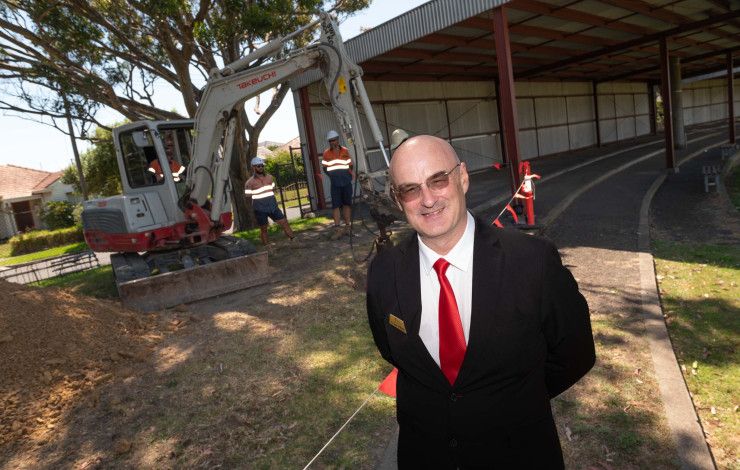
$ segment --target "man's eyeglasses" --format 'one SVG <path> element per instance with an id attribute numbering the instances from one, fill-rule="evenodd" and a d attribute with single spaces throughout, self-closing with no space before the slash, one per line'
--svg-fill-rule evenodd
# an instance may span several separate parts
<path id="1" fill-rule="evenodd" d="M 257 165 L 252 165 L 252 167 L 260 168 L 264 167 L 264 164 L 255 164 Z"/>
<path id="2" fill-rule="evenodd" d="M 392 190 L 394 197 L 401 202 L 410 202 L 418 198 L 421 194 L 421 184 L 405 184 L 398 187 L 394 187 Z M 441 172 L 433 175 L 426 180 L 424 184 L 432 191 L 440 191 L 448 187 L 450 175 L 462 164 L 459 161 L 452 169 L 446 172 Z"/>

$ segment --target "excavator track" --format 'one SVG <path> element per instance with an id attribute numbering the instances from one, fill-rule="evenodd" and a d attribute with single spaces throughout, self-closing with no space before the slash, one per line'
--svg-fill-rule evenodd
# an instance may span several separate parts
<path id="1" fill-rule="evenodd" d="M 269 282 L 268 252 L 258 252 L 250 242 L 229 236 L 224 236 L 209 244 L 191 248 L 147 253 L 140 255 L 136 253 L 120 253 L 111 256 L 111 262 L 120 298 L 125 306 L 144 312 L 154 311 L 251 287 Z"/>

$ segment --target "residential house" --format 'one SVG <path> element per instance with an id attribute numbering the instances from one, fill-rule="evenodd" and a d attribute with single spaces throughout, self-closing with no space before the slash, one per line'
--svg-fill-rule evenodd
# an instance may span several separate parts
<path id="1" fill-rule="evenodd" d="M 50 201 L 60 201 L 79 202 L 79 196 L 75 194 L 73 186 L 61 182 L 62 172 L 51 172 L 32 169 L 14 165 L 0 165 L 0 239 L 6 239 L 21 231 L 45 228 L 39 216 L 43 204 Z"/>

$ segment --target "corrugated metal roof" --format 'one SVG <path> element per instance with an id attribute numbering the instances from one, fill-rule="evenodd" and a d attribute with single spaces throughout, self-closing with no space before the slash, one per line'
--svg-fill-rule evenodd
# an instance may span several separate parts
<path id="1" fill-rule="evenodd" d="M 515 80 L 586 80 L 604 81 L 619 80 L 656 81 L 660 79 L 659 42 L 666 37 L 670 56 L 680 58 L 683 77 L 690 77 L 727 69 L 727 57 L 740 51 L 740 0 L 722 2 L 715 0 L 637 0 L 610 3 L 602 0 L 465 0 L 434 0 L 346 42 L 347 53 L 365 70 L 365 81 L 491 81 L 497 76 L 492 10 L 505 4 L 510 34 L 511 58 Z M 295 89 L 319 78 L 319 72 L 309 72 L 291 84 Z"/>
<path id="2" fill-rule="evenodd" d="M 400 47 L 419 38 L 456 24 L 466 19 L 505 4 L 511 0 L 435 0 L 424 4 L 402 15 L 392 19 L 368 31 L 345 42 L 347 53 L 357 63 L 373 58 L 395 48 Z M 291 80 L 291 89 L 296 90 L 322 78 L 319 71 L 311 70 Z"/>

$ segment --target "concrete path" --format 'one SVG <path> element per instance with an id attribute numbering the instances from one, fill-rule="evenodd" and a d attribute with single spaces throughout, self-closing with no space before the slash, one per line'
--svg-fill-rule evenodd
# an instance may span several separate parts
<path id="1" fill-rule="evenodd" d="M 663 182 L 666 174 L 662 137 L 648 137 L 625 144 L 586 150 L 532 160 L 533 172 L 543 176 L 537 188 L 535 208 L 539 224 L 544 224 L 542 234 L 555 242 L 561 250 L 565 262 L 573 271 L 593 310 L 618 312 L 627 311 L 642 323 L 655 370 L 668 426 L 673 437 L 682 469 L 713 469 L 714 465 L 668 337 L 660 306 L 649 245 L 649 227 L 648 212 L 653 195 Z M 506 172 L 485 171 L 472 176 L 467 205 L 486 221 L 492 221 L 511 196 Z M 704 126 L 693 130 L 688 134 L 689 147 L 677 154 L 677 161 L 688 158 L 710 158 L 704 149 L 725 142 L 725 127 Z M 396 435 L 390 442 L 377 469 L 395 470 Z"/>

